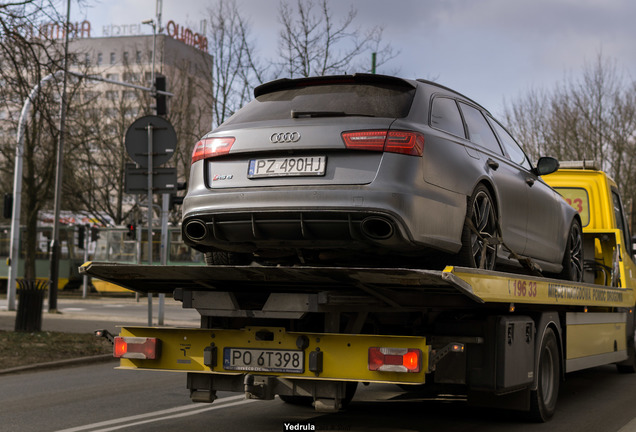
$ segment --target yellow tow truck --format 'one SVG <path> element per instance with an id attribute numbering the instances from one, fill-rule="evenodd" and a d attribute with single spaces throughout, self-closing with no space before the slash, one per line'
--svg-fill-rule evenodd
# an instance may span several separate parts
<path id="1" fill-rule="evenodd" d="M 636 372 L 634 312 L 636 275 L 631 239 L 617 186 L 605 173 L 589 166 L 589 162 L 563 163 L 562 168 L 544 179 L 578 210 L 582 218 L 585 265 L 584 283 L 577 283 L 543 277 L 454 267 L 437 270 L 378 268 L 218 266 L 150 266 L 101 263 L 86 263 L 80 271 L 142 293 L 166 293 L 201 314 L 201 328 L 123 327 L 114 341 L 114 355 L 120 359 L 120 368 L 185 372 L 192 401 L 213 403 L 217 391 L 245 392 L 247 398 L 272 399 L 277 395 L 288 404 L 313 404 L 317 411 L 334 412 L 350 401 L 358 383 L 392 383 L 458 390 L 474 405 L 526 411 L 532 420 L 547 421 L 555 411 L 559 386 L 568 372 L 615 362 L 620 372 Z"/>

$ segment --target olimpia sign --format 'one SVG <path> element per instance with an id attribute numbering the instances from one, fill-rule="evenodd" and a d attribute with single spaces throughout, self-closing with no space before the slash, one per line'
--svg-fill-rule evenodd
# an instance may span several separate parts
<path id="1" fill-rule="evenodd" d="M 188 45 L 207 52 L 208 48 L 208 41 L 205 35 L 195 32 L 189 28 L 180 25 L 170 20 L 165 28 L 167 35 Z M 31 37 L 36 38 L 61 39 L 65 39 L 65 32 L 64 25 L 60 23 L 51 22 L 42 24 L 38 27 L 30 27 L 27 31 Z M 139 23 L 133 24 L 110 24 L 102 26 L 102 37 L 111 37 L 143 35 L 143 26 Z M 81 22 L 69 23 L 69 37 L 73 39 L 82 38 L 92 38 L 91 33 L 92 27 L 90 21 L 85 20 Z"/>

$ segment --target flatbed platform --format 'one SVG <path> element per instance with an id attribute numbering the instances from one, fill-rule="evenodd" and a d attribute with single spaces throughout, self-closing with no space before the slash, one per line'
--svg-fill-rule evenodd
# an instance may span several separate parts
<path id="1" fill-rule="evenodd" d="M 89 262 L 80 267 L 80 273 L 108 281 L 140 293 L 159 293 L 172 294 L 176 288 L 189 291 L 220 292 L 302 293 L 313 294 L 328 292 L 341 294 L 354 293 L 367 295 L 387 305 L 405 307 L 425 304 L 427 300 L 478 304 L 497 302 L 521 304 L 525 303 L 582 306 L 628 307 L 634 304 L 634 291 L 630 288 L 621 288 L 570 282 L 561 280 L 457 267 L 448 267 L 442 271 L 434 270 L 390 268 L 292 267 L 230 266 L 158 266 L 95 262 Z"/>

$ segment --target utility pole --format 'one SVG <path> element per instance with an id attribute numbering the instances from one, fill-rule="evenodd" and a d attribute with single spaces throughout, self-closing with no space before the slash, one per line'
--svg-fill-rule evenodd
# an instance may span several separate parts
<path id="1" fill-rule="evenodd" d="M 53 238 L 51 244 L 50 269 L 50 274 L 48 298 L 48 309 L 49 313 L 57 313 L 57 299 L 59 275 L 59 260 L 61 250 L 59 236 L 59 219 L 61 204 L 62 192 L 63 159 L 65 126 L 66 102 L 68 55 L 70 21 L 70 8 L 71 0 L 67 0 L 67 14 L 64 31 L 65 37 L 63 68 L 62 90 L 60 110 L 60 121 L 56 163 L 56 169 L 54 205 Z"/>

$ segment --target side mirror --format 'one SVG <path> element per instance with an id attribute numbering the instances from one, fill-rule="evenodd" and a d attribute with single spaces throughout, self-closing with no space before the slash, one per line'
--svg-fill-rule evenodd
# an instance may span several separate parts
<path id="1" fill-rule="evenodd" d="M 560 165 L 558 160 L 554 158 L 550 157 L 541 157 L 538 161 L 535 170 L 536 174 L 539 176 L 547 175 L 555 172 L 559 169 Z"/>

